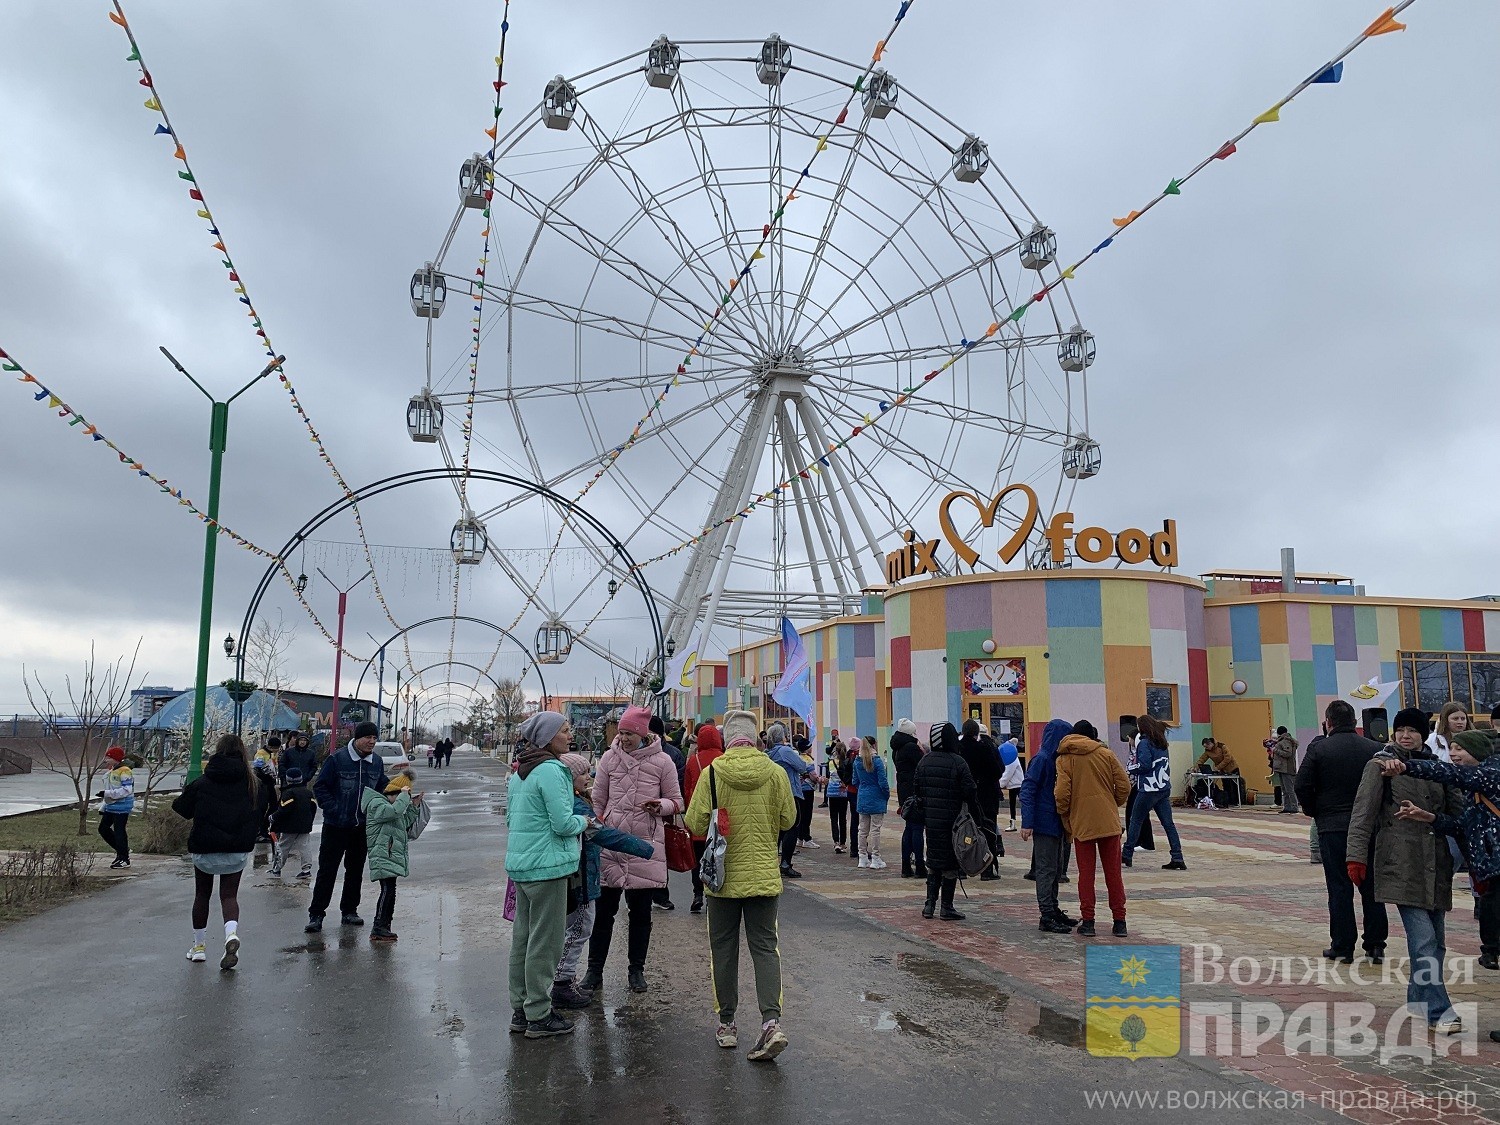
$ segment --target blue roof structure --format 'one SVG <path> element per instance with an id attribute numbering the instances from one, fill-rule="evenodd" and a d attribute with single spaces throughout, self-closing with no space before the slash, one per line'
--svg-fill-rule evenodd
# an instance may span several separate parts
<path id="1" fill-rule="evenodd" d="M 242 724 L 244 728 L 264 731 L 279 730 L 296 730 L 299 726 L 299 716 L 288 706 L 279 702 L 270 694 L 257 690 L 242 705 Z M 174 698 L 141 725 L 141 729 L 175 729 L 189 727 L 193 718 L 194 692 L 189 690 Z M 224 687 L 216 685 L 207 688 L 206 711 L 211 720 L 221 715 L 225 718 L 208 725 L 221 727 L 233 716 L 235 704 Z"/>

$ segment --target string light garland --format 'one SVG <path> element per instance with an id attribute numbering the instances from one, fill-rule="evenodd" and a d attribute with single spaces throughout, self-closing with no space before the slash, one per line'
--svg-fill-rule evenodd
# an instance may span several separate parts
<path id="1" fill-rule="evenodd" d="M 1267 110 L 1179 178 L 1170 178 L 1167 186 L 1143 206 L 1111 221 L 1116 230 L 1060 273 L 1058 280 L 1046 285 L 1011 310 L 1004 319 L 990 323 L 984 332 L 973 340 L 964 336 L 942 364 L 926 373 L 920 381 L 906 387 L 890 401 L 879 401 L 876 412 L 865 415 L 844 439 L 829 443 L 827 452 L 798 471 L 796 477 L 806 481 L 830 465 L 830 459 L 856 438 L 878 427 L 887 416 L 921 394 L 922 389 L 1002 329 L 1018 324 L 1030 307 L 1049 298 L 1052 290 L 1063 280 L 1072 280 L 1078 270 L 1093 260 L 1156 205 L 1170 197 L 1180 195 L 1183 187 L 1212 163 L 1225 161 L 1237 152 L 1239 143 L 1257 128 L 1280 120 L 1280 111 L 1311 86 L 1340 83 L 1345 59 L 1369 39 L 1405 29 L 1406 25 L 1395 19 L 1416 0 L 1404 0 L 1381 13 L 1344 49 L 1313 72 Z M 745 507 L 707 526 L 698 533 L 654 557 L 636 563 L 632 569 L 639 570 L 670 557 L 698 543 L 716 529 L 737 520 L 749 518 L 760 504 L 777 498 L 794 485 L 791 477 L 751 499 Z"/>

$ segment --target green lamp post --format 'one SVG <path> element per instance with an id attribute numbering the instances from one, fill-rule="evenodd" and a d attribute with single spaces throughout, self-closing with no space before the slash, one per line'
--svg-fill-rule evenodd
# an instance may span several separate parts
<path id="1" fill-rule="evenodd" d="M 222 461 L 227 442 L 228 407 L 237 398 L 285 363 L 285 356 L 277 356 L 254 378 L 223 402 L 216 400 L 172 355 L 164 346 L 160 352 L 212 403 L 209 445 L 211 455 L 199 637 L 190 754 L 186 781 L 194 780 L 201 774 L 206 714 L 206 698 L 214 585 Z"/>

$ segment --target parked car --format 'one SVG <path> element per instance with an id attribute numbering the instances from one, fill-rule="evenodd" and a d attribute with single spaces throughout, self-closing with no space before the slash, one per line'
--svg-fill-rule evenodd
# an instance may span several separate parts
<path id="1" fill-rule="evenodd" d="M 413 758 L 400 742 L 377 742 L 374 749 L 376 753 L 380 755 L 384 769 L 389 775 L 392 770 L 408 768 L 413 765 Z"/>

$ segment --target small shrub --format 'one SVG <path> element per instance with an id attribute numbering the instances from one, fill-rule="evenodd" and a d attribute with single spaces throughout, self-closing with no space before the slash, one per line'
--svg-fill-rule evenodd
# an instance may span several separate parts
<path id="1" fill-rule="evenodd" d="M 8 907 L 29 907 L 59 900 L 84 890 L 94 862 L 93 854 L 65 844 L 23 848 L 8 855 L 0 864 L 0 905 Z"/>
<path id="2" fill-rule="evenodd" d="M 187 844 L 191 823 L 173 811 L 169 802 L 163 799 L 157 799 L 143 812 L 132 817 L 129 826 L 132 850 L 148 854 L 181 855 L 187 851 Z"/>

